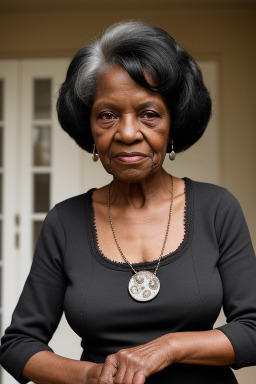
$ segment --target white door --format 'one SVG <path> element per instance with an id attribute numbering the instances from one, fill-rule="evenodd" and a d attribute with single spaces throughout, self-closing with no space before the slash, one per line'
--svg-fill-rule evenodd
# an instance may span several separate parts
<path id="1" fill-rule="evenodd" d="M 71 141 L 66 133 L 61 130 L 58 124 L 55 109 L 56 100 L 58 89 L 65 76 L 68 60 L 64 59 L 50 60 L 41 60 L 1 61 L 0 65 L 0 235 L 3 239 L 3 244 L 0 255 L 1 291 L 0 311 L 2 332 L 10 322 L 12 313 L 30 268 L 33 256 L 34 246 L 46 213 L 57 202 L 81 192 L 81 152 L 75 143 Z M 16 382 L 5 372 L 2 380 L 4 384 L 9 384 Z M 60 348 L 61 340 L 57 338 L 54 343 Z"/>

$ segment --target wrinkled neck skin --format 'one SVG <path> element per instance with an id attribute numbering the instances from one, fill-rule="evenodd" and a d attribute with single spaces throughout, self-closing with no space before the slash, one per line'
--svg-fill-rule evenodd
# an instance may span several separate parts
<path id="1" fill-rule="evenodd" d="M 162 168 L 158 172 L 144 180 L 137 182 L 132 183 L 120 181 L 114 178 L 111 186 L 110 199 L 111 205 L 117 204 L 118 205 L 124 205 L 129 206 L 134 208 L 138 208 L 147 207 L 151 202 L 157 203 L 162 201 L 166 199 L 170 199 L 172 190 L 171 183 L 171 178 L 169 174 Z"/>

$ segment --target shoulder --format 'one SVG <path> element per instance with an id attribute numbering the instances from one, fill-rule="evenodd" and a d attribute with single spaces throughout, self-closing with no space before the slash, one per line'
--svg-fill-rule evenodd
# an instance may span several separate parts
<path id="1" fill-rule="evenodd" d="M 211 194 L 216 196 L 217 195 L 222 195 L 227 189 L 218 185 L 210 183 L 197 181 L 187 178 L 186 179 L 191 185 L 194 191 L 198 194 L 202 195 L 210 193 Z"/>
<path id="2" fill-rule="evenodd" d="M 214 184 L 195 181 L 188 179 L 189 190 L 191 196 L 190 200 L 193 204 L 195 212 L 199 213 L 200 212 L 205 216 L 210 216 L 214 218 L 218 215 L 225 217 L 228 213 L 233 212 L 239 212 L 241 215 L 241 207 L 237 199 L 230 191 L 223 187 Z"/>
<path id="3" fill-rule="evenodd" d="M 86 202 L 90 200 L 92 193 L 94 189 L 91 189 L 86 192 L 85 193 L 70 197 L 56 204 L 55 207 L 57 210 L 57 211 L 71 208 L 75 208 L 76 206 L 80 207 Z"/>
<path id="4" fill-rule="evenodd" d="M 59 219 L 62 223 L 66 221 L 71 222 L 72 222 L 72 219 L 76 220 L 80 218 L 83 219 L 84 217 L 85 212 L 88 211 L 91 203 L 91 197 L 93 190 L 94 189 L 90 189 L 90 190 L 82 194 L 75 196 L 69 198 L 56 204 L 52 210 L 53 213 L 58 216 Z"/>
<path id="5" fill-rule="evenodd" d="M 237 200 L 235 196 L 227 189 L 221 186 L 210 183 L 195 181 L 191 179 L 186 179 L 191 188 L 194 198 L 198 199 L 202 202 L 205 201 L 214 203 L 214 202 L 218 204 L 222 201 L 228 202 L 232 204 L 233 203 L 237 203 Z"/>

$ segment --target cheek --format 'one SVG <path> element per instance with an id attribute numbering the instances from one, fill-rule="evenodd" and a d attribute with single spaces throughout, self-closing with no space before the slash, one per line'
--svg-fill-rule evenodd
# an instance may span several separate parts
<path id="1" fill-rule="evenodd" d="M 103 155 L 107 152 L 109 151 L 110 146 L 113 139 L 112 135 L 110 131 L 101 129 L 95 124 L 91 124 L 91 130 L 95 145 L 96 145 L 97 151 L 98 153 Z"/>
<path id="2" fill-rule="evenodd" d="M 102 134 L 100 135 L 96 135 L 94 136 L 94 140 L 100 160 L 104 168 L 108 171 L 111 167 L 111 152 L 112 136 L 107 134 Z"/>
<path id="3" fill-rule="evenodd" d="M 158 135 L 152 135 L 151 142 L 153 151 L 156 156 L 161 156 L 161 157 L 166 155 L 167 145 L 168 147 L 169 136 L 169 132 L 168 135 L 166 131 L 163 131 L 161 134 L 160 131 Z"/>

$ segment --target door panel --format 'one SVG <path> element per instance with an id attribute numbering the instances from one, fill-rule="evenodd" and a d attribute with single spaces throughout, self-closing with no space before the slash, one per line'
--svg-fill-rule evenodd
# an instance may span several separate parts
<path id="1" fill-rule="evenodd" d="M 21 146 L 20 167 L 21 178 L 20 189 L 20 215 L 22 219 L 21 232 L 21 240 L 22 264 L 20 274 L 21 290 L 31 264 L 31 256 L 37 236 L 46 213 L 57 202 L 80 192 L 80 158 L 81 154 L 76 145 L 69 140 L 67 134 L 60 129 L 57 119 L 55 108 L 58 89 L 65 76 L 67 60 L 63 59 L 48 60 L 42 59 L 38 60 L 24 60 L 21 64 L 21 124 L 20 129 L 21 135 L 20 148 Z"/>
<path id="2" fill-rule="evenodd" d="M 48 60 L 40 60 L 0 61 L 0 159 L 1 157 L 1 138 L 3 138 L 4 146 L 3 160 L 0 166 L 0 179 L 2 179 L 2 188 L 0 192 L 0 207 L 3 206 L 3 211 L 0 210 L 0 223 L 3 229 L 3 237 L 2 256 L 0 263 L 1 288 L 0 313 L 2 320 L 1 334 L 11 321 L 11 315 L 23 286 L 31 265 L 35 244 L 43 221 L 47 211 L 54 206 L 57 202 L 81 192 L 81 177 L 82 151 L 69 139 L 67 134 L 60 129 L 55 110 L 56 99 L 59 86 L 64 78 L 68 61 L 64 59 Z M 4 371 L 2 377 L 2 384 L 8 384 L 16 382 Z M 63 336 L 55 336 L 55 345 L 61 350 Z M 73 335 L 72 331 L 67 329 L 65 333 Z M 67 327 L 65 321 L 61 327 Z M 79 350 L 79 340 L 76 344 Z M 3 191 L 3 204 L 1 199 Z"/>
<path id="3" fill-rule="evenodd" d="M 2 144 L 1 153 L 1 176 L 2 180 L 1 187 L 1 204 L 2 208 L 0 216 L 1 220 L 1 258 L 0 262 L 1 278 L 0 284 L 1 286 L 1 306 L 0 310 L 1 318 L 1 334 L 10 321 L 13 308 L 17 298 L 19 274 L 18 275 L 19 265 L 19 251 L 17 247 L 18 241 L 18 218 L 16 217 L 17 207 L 17 171 L 16 173 L 18 159 L 17 146 L 18 134 L 17 136 L 18 104 L 18 96 L 17 92 L 18 76 L 18 63 L 12 60 L 5 60 L 0 62 L 0 77 L 2 86 L 0 99 L 1 107 L 0 119 Z M 1 382 L 8 383 L 8 381 L 0 380 Z M 9 381 L 10 383 L 15 381 Z"/>

